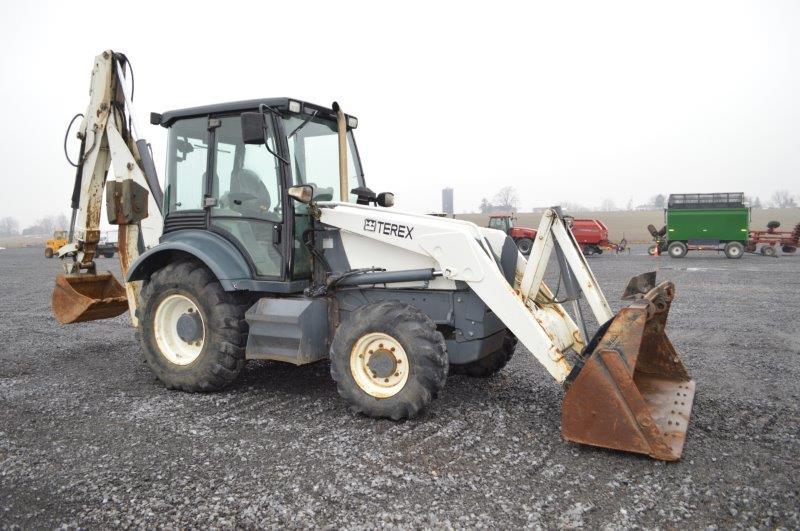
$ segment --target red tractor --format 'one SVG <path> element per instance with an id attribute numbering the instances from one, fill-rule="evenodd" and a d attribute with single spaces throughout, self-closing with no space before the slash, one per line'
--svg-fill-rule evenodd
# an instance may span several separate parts
<path id="1" fill-rule="evenodd" d="M 533 243 L 537 233 L 535 229 L 519 227 L 514 226 L 515 217 L 507 214 L 494 214 L 490 216 L 488 227 L 503 231 L 514 240 L 519 250 L 522 254 L 527 256 L 531 251 Z"/>

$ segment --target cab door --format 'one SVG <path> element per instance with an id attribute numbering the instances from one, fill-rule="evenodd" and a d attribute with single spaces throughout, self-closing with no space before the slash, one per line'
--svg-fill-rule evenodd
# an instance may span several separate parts
<path id="1" fill-rule="evenodd" d="M 213 169 L 207 179 L 207 204 L 210 228 L 230 240 L 238 247 L 249 262 L 255 277 L 264 279 L 285 280 L 287 267 L 283 242 L 284 226 L 284 193 L 279 162 L 265 145 L 243 144 L 241 127 L 241 117 L 237 115 L 209 118 L 210 142 L 212 152 L 209 166 Z M 275 138 L 273 126 L 270 122 L 268 136 L 271 150 L 275 151 Z"/>

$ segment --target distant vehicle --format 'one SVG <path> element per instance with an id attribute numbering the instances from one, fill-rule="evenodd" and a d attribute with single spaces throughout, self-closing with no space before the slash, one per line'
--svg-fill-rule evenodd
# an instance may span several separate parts
<path id="1" fill-rule="evenodd" d="M 527 256 L 531 251 L 537 232 L 535 229 L 514 226 L 514 222 L 516 217 L 509 214 L 492 214 L 490 217 L 488 227 L 505 232 L 515 243 L 522 254 Z"/>
<path id="2" fill-rule="evenodd" d="M 565 216 L 565 219 L 570 220 L 572 231 L 584 255 L 602 254 L 604 249 L 615 249 L 618 247 L 609 241 L 607 228 L 600 220 L 592 219 L 576 219 Z M 504 231 L 513 239 L 521 253 L 527 256 L 530 252 L 537 233 L 536 229 L 514 226 L 515 217 L 508 214 L 494 214 L 490 216 L 488 227 Z"/>
<path id="3" fill-rule="evenodd" d="M 572 231 L 583 252 L 584 255 L 602 254 L 604 249 L 617 249 L 616 245 L 611 243 L 608 238 L 608 229 L 602 221 L 595 219 L 572 219 Z"/>
<path id="4" fill-rule="evenodd" d="M 665 214 L 666 225 L 660 230 L 649 224 L 648 229 L 656 240 L 649 250 L 650 254 L 665 252 L 674 258 L 682 258 L 690 251 L 714 250 L 724 252 L 727 258 L 739 259 L 745 251 L 749 236 L 750 209 L 744 205 L 744 193 L 706 193 L 702 194 L 671 194 L 668 199 L 668 205 Z"/>
<path id="5" fill-rule="evenodd" d="M 792 231 L 780 231 L 776 230 L 780 227 L 780 222 L 776 221 L 772 221 L 767 224 L 767 230 L 750 230 L 746 251 L 755 253 L 758 250 L 762 255 L 769 256 L 777 256 L 777 249 L 779 245 L 783 253 L 790 254 L 796 253 L 800 239 L 800 223 L 797 224 Z"/>
<path id="6" fill-rule="evenodd" d="M 118 250 L 117 242 L 109 240 L 107 232 L 106 234 L 102 236 L 97 246 L 95 251 L 97 256 L 102 256 L 106 258 L 112 258 Z"/>
<path id="7" fill-rule="evenodd" d="M 44 257 L 48 258 L 52 258 L 57 251 L 64 245 L 67 243 L 67 231 L 59 229 L 53 232 L 53 237 L 45 241 Z"/>

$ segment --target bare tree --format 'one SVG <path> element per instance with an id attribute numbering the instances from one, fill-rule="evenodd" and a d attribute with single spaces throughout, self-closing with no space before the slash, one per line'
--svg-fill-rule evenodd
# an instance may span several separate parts
<path id="1" fill-rule="evenodd" d="M 665 207 L 667 198 L 662 194 L 656 194 L 651 200 L 651 204 L 657 209 L 662 209 Z"/>
<path id="2" fill-rule="evenodd" d="M 797 204 L 793 196 L 786 190 L 776 190 L 771 197 L 770 205 L 775 208 L 789 208 L 796 207 Z"/>
<path id="3" fill-rule="evenodd" d="M 600 211 L 607 212 L 614 211 L 618 210 L 618 209 L 615 203 L 612 199 L 608 198 L 607 198 L 602 201 L 602 202 L 600 206 Z"/>
<path id="4" fill-rule="evenodd" d="M 482 198 L 481 202 L 479 206 L 479 209 L 482 214 L 486 214 L 491 212 L 492 208 L 491 204 L 486 198 Z"/>
<path id="5" fill-rule="evenodd" d="M 12 217 L 5 217 L 0 220 L 0 236 L 6 236 L 15 235 L 19 233 L 19 225 L 16 219 Z"/>
<path id="6" fill-rule="evenodd" d="M 516 189 L 510 186 L 507 186 L 500 189 L 493 199 L 494 205 L 500 209 L 508 211 L 512 211 L 517 209 L 519 204 L 519 198 Z"/>

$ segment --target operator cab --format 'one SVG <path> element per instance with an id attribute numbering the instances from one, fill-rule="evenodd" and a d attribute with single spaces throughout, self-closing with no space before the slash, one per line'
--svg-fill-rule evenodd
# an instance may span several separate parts
<path id="1" fill-rule="evenodd" d="M 151 123 L 169 128 L 164 199 L 164 237 L 175 231 L 191 229 L 211 231 L 233 243 L 247 259 L 254 280 L 279 281 L 309 279 L 311 272 L 309 253 L 302 239 L 304 231 L 311 227 L 306 204 L 290 200 L 286 190 L 293 186 L 311 184 L 314 188 L 314 201 L 340 200 L 337 115 L 331 109 L 287 98 L 242 101 L 151 114 Z M 364 187 L 364 179 L 353 133 L 358 121 L 354 116 L 346 116 L 347 129 L 348 191 Z M 260 144 L 250 143 L 243 136 L 243 113 L 263 112 L 265 139 Z M 348 202 L 357 202 L 357 196 L 349 192 Z"/>
<path id="2" fill-rule="evenodd" d="M 490 218 L 488 227 L 493 229 L 500 230 L 507 234 L 508 234 L 513 226 L 513 219 L 509 216 L 491 216 Z"/>

